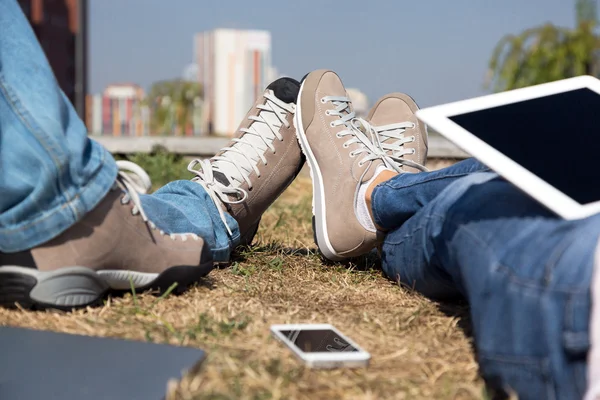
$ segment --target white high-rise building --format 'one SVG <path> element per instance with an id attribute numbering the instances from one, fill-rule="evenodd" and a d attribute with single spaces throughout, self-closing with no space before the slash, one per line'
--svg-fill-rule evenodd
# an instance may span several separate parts
<path id="1" fill-rule="evenodd" d="M 226 136 L 233 135 L 237 127 L 257 98 L 269 83 L 274 71 L 271 64 L 271 36 L 269 31 L 217 29 L 212 31 L 197 34 L 195 40 L 195 56 L 198 67 L 198 79 L 204 88 L 204 108 L 203 112 L 204 132 Z"/>

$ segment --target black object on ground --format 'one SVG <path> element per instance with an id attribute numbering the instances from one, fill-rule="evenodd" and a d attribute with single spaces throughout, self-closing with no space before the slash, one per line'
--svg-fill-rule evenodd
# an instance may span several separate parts
<path id="1" fill-rule="evenodd" d="M 0 327 L 0 399 L 13 399 L 28 400 L 47 399 L 74 400 L 163 399 L 166 393 L 168 381 L 173 378 L 179 379 L 185 371 L 191 369 L 204 359 L 205 353 L 199 349 L 108 338 L 101 338 L 9 327 Z"/>

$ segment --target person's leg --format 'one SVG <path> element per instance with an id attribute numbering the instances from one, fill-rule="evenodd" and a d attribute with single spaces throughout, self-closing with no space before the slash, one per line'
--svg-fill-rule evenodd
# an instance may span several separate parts
<path id="1" fill-rule="evenodd" d="M 464 296 L 470 303 L 475 343 L 482 374 L 492 387 L 515 390 L 522 399 L 560 398 L 569 399 L 582 398 L 586 389 L 586 357 L 589 346 L 590 285 L 594 261 L 594 254 L 600 232 L 600 217 L 596 216 L 580 221 L 564 221 L 493 173 L 476 173 L 453 182 L 408 219 L 403 212 L 396 215 L 397 222 L 388 220 L 389 226 L 399 226 L 386 236 L 382 249 L 383 269 L 388 276 L 434 299 Z M 405 200 L 405 188 L 401 185 L 403 177 L 397 177 L 394 185 L 381 186 L 372 207 L 380 214 Z"/>
<path id="2" fill-rule="evenodd" d="M 61 90 L 29 24 L 15 0 L 0 0 L 0 189 L 0 252 L 14 252 L 32 248 L 59 235 L 97 205 L 114 184 L 118 169 L 110 154 L 98 144 L 88 139 L 86 128 Z"/>
<path id="3" fill-rule="evenodd" d="M 206 244 L 210 249 L 214 262 L 224 263 L 229 261 L 232 250 L 240 243 L 240 234 L 238 222 L 228 213 L 224 213 L 223 221 L 218 209 L 219 205 L 215 204 L 204 188 L 194 182 L 181 180 L 169 183 L 152 194 L 140 196 L 145 211 L 149 219 L 155 222 L 159 228 L 167 232 L 192 232 L 203 238 Z M 227 226 L 231 231 L 230 235 L 227 230 Z"/>
<path id="4" fill-rule="evenodd" d="M 24 307 L 56 307 L 66 309 L 94 304 L 102 300 L 107 291 L 134 288 L 143 290 L 148 288 L 164 290 L 177 282 L 179 291 L 211 270 L 212 260 L 203 240 L 195 234 L 165 235 L 148 220 L 131 181 L 123 174 L 117 175 L 117 166 L 108 152 L 87 137 L 86 128 L 60 89 L 30 26 L 15 0 L 0 0 L 0 305 L 13 306 L 17 303 Z"/>
<path id="5" fill-rule="evenodd" d="M 488 167 L 472 157 L 437 171 L 428 172 L 401 174 L 375 187 L 371 196 L 372 211 L 375 224 L 387 231 L 392 230 L 400 226 L 407 220 L 436 197 L 449 185 L 458 179 L 474 173 L 490 171 Z M 372 206 L 377 203 L 377 207 Z"/>
<path id="6" fill-rule="evenodd" d="M 204 232 L 203 237 L 211 249 L 215 261 L 228 262 L 231 251 L 239 244 L 249 244 L 254 236 L 262 215 L 296 177 L 305 162 L 296 138 L 293 117 L 300 83 L 290 78 L 280 78 L 270 84 L 250 109 L 246 117 L 242 120 L 233 140 L 209 160 L 194 160 L 189 168 L 195 175 L 191 181 L 176 181 L 170 183 L 151 195 L 143 196 L 142 201 L 149 217 L 163 229 L 170 232 Z"/>

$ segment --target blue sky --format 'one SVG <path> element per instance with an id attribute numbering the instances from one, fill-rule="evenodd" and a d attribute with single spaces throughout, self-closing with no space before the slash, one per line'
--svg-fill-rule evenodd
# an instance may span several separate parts
<path id="1" fill-rule="evenodd" d="M 483 86 L 488 61 L 494 46 L 503 35 L 547 22 L 572 27 L 575 19 L 574 0 L 399 0 L 343 1 L 321 0 L 90 0 L 90 92 L 97 93 L 111 82 L 135 82 L 147 88 L 153 81 L 181 76 L 184 67 L 192 62 L 194 33 L 216 28 L 263 29 L 271 31 L 273 43 L 273 63 L 282 74 L 300 79 L 305 73 L 318 68 L 330 68 L 339 73 L 347 87 L 357 87 L 366 93 L 372 105 L 382 95 L 395 91 L 403 91 L 413 96 L 422 107 L 473 97 L 485 93 Z"/>

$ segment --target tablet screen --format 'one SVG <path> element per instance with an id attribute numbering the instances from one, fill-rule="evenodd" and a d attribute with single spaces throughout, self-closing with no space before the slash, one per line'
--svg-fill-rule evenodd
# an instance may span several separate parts
<path id="1" fill-rule="evenodd" d="M 453 116 L 449 119 L 582 205 L 600 200 L 600 94 L 588 89 L 584 88 L 473 112 Z"/>

